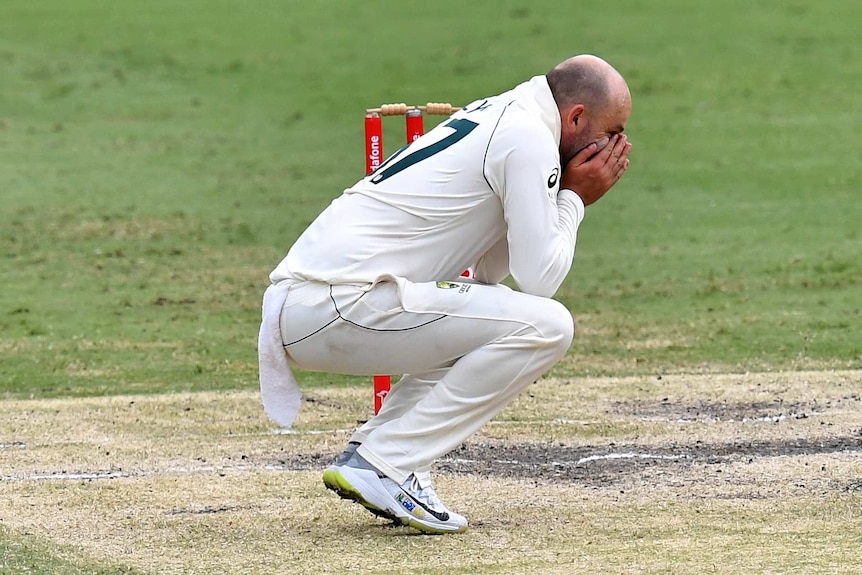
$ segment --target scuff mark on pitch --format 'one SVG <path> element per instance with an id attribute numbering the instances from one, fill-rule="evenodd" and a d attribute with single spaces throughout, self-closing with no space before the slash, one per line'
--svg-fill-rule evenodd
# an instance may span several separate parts
<path id="1" fill-rule="evenodd" d="M 579 482 L 608 482 L 658 466 L 668 467 L 699 464 L 717 464 L 738 461 L 750 461 L 755 458 L 788 455 L 808 455 L 847 452 L 862 453 L 862 436 L 813 439 L 802 439 L 779 441 L 750 441 L 710 444 L 698 442 L 691 444 L 671 444 L 653 448 L 641 445 L 578 446 L 544 443 L 483 442 L 466 444 L 442 459 L 437 465 L 440 470 L 452 473 L 467 473 L 482 476 L 495 476 Z"/>
<path id="2" fill-rule="evenodd" d="M 632 444 L 615 444 L 599 446 L 573 446 L 557 443 L 518 443 L 488 440 L 469 442 L 439 460 L 435 465 L 436 472 L 493 477 L 517 478 L 540 481 L 566 481 L 575 483 L 607 485 L 649 472 L 668 473 L 697 465 L 715 465 L 717 470 L 724 464 L 736 462 L 753 462 L 756 458 L 841 453 L 862 453 L 862 430 L 858 436 L 772 441 L 739 441 L 723 443 L 674 443 L 655 446 Z M 298 470 L 323 469 L 332 463 L 336 454 L 311 453 L 279 458 L 277 466 L 285 469 Z"/>

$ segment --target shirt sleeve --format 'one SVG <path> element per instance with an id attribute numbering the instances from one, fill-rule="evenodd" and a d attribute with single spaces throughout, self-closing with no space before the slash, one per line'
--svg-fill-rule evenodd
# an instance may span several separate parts
<path id="1" fill-rule="evenodd" d="M 501 122 L 489 146 L 486 164 L 486 179 L 500 198 L 507 227 L 509 270 L 520 291 L 548 298 L 554 295 L 570 270 L 574 256 L 578 228 L 584 216 L 584 204 L 572 190 L 559 190 L 560 167 L 558 147 L 552 136 L 545 127 L 524 118 L 516 118 L 508 122 Z"/>

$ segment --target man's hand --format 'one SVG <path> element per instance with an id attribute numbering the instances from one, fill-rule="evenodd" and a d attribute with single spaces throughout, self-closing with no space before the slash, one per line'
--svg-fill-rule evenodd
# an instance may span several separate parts
<path id="1" fill-rule="evenodd" d="M 602 148 L 601 142 L 595 142 L 587 146 L 572 158 L 564 169 L 561 181 L 560 188 L 573 190 L 581 198 L 585 205 L 589 205 L 599 200 L 611 187 L 617 183 L 629 166 L 629 161 L 628 157 L 631 147 L 625 135 L 616 133 Z"/>

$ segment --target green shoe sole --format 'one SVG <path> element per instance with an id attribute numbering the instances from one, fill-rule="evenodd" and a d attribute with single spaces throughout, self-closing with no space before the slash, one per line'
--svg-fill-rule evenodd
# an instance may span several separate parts
<path id="1" fill-rule="evenodd" d="M 382 510 L 366 501 L 358 491 L 339 473 L 328 468 L 323 474 L 323 481 L 325 486 L 344 499 L 353 501 L 360 504 L 373 514 L 382 518 L 388 519 L 398 524 L 406 524 L 404 521 L 388 511 Z"/>

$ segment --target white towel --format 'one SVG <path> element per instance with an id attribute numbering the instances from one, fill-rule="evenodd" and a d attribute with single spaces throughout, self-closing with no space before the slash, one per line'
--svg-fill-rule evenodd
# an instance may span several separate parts
<path id="1" fill-rule="evenodd" d="M 295 378 L 291 370 L 283 344 L 280 328 L 280 315 L 289 290 L 289 284 L 283 282 L 268 287 L 264 295 L 262 307 L 262 318 L 258 344 L 260 383 L 263 406 L 270 419 L 284 428 L 290 428 L 299 410 L 301 401 L 301 393 Z"/>

